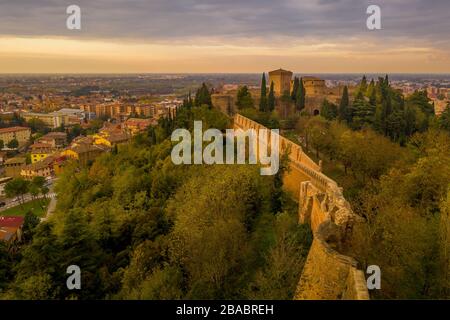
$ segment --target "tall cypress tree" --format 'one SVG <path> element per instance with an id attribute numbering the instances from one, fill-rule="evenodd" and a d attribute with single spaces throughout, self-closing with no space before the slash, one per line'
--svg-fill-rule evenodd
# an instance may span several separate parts
<path id="1" fill-rule="evenodd" d="M 364 100 L 364 96 L 362 91 L 360 90 L 359 90 L 354 100 L 356 101 L 360 100 Z"/>
<path id="2" fill-rule="evenodd" d="M 386 78 L 379 77 L 376 87 L 377 94 L 378 94 L 381 100 L 377 101 L 375 117 L 375 129 L 387 136 L 388 132 L 387 120 L 392 112 L 392 106 L 390 93 L 388 76 L 384 77 Z"/>
<path id="3" fill-rule="evenodd" d="M 265 73 L 262 74 L 261 87 L 261 93 L 259 106 L 259 110 L 263 112 L 267 111 L 268 109 L 267 94 L 266 81 L 265 77 Z"/>
<path id="4" fill-rule="evenodd" d="M 339 118 L 342 120 L 348 120 L 348 115 L 349 101 L 348 90 L 347 86 L 344 86 L 343 92 L 339 107 Z"/>
<path id="5" fill-rule="evenodd" d="M 367 89 L 367 79 L 365 75 L 364 75 L 361 81 L 360 86 L 360 92 L 362 92 L 362 94 L 366 94 L 365 93 Z"/>
<path id="6" fill-rule="evenodd" d="M 372 78 L 368 86 L 367 87 L 366 92 L 365 90 L 364 95 L 368 98 L 370 98 L 375 90 L 375 83 L 373 79 L 374 78 Z"/>
<path id="7" fill-rule="evenodd" d="M 373 89 L 370 94 L 369 98 L 369 102 L 371 105 L 376 106 L 376 91 L 374 86 Z"/>
<path id="8" fill-rule="evenodd" d="M 275 99 L 274 88 L 274 84 L 272 81 L 271 83 L 268 98 L 268 109 L 269 111 L 273 111 L 275 108 Z"/>
<path id="9" fill-rule="evenodd" d="M 299 78 L 297 77 L 295 77 L 294 80 L 293 88 L 291 94 L 291 99 L 294 101 L 296 101 L 297 97 L 297 92 L 299 88 Z"/>
<path id="10" fill-rule="evenodd" d="M 201 87 L 197 90 L 195 98 L 195 104 L 196 106 L 200 106 L 204 104 L 208 105 L 210 109 L 212 107 L 211 96 L 211 94 L 206 84 L 204 82 Z"/>
<path id="11" fill-rule="evenodd" d="M 365 75 L 364 75 L 362 79 L 359 84 L 355 93 L 355 97 L 360 97 L 366 94 L 368 88 L 367 79 Z M 355 98 L 355 102 L 357 99 L 359 98 Z"/>
<path id="12" fill-rule="evenodd" d="M 304 87 L 302 78 L 300 78 L 298 88 L 296 94 L 296 108 L 299 112 L 300 111 L 305 108 L 305 89 Z"/>
<path id="13" fill-rule="evenodd" d="M 202 87 L 201 87 L 197 89 L 195 96 L 194 102 L 195 106 L 200 106 L 201 104 L 202 99 L 203 101 L 203 94 Z"/>
<path id="14" fill-rule="evenodd" d="M 188 100 L 187 106 L 189 109 L 193 107 L 193 104 L 191 91 L 189 91 Z"/>
<path id="15" fill-rule="evenodd" d="M 373 121 L 374 121 L 375 107 L 368 102 L 364 99 L 356 99 L 352 106 L 348 110 L 348 118 L 351 122 L 351 127 L 355 129 L 360 129 L 368 125 L 372 125 Z"/>
<path id="16" fill-rule="evenodd" d="M 445 109 L 441 114 L 438 121 L 438 124 L 441 129 L 446 130 L 450 132 L 450 103 L 448 103 L 446 108 Z"/>

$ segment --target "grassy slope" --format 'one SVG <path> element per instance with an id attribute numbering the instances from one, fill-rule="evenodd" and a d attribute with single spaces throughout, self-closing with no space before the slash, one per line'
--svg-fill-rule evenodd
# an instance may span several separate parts
<path id="1" fill-rule="evenodd" d="M 36 199 L 14 207 L 8 209 L 4 211 L 0 212 L 0 216 L 24 216 L 27 211 L 33 211 L 33 213 L 39 217 L 45 216 L 46 210 L 50 200 L 48 199 Z"/>

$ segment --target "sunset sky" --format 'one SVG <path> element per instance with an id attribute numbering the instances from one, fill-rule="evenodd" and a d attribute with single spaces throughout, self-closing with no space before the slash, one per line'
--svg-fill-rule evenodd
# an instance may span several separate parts
<path id="1" fill-rule="evenodd" d="M 380 0 L 375 2 L 359 0 L 131 0 L 8 0 L 0 2 L 0 73 L 97 73 L 192 72 L 260 72 L 281 67 L 297 72 L 324 73 L 338 72 L 425 73 L 450 73 L 450 0 Z M 370 3 L 381 6 L 382 30 L 371 31 L 366 28 L 366 9 Z M 66 25 L 66 6 L 73 4 L 81 6 L 82 30 L 67 30 Z"/>

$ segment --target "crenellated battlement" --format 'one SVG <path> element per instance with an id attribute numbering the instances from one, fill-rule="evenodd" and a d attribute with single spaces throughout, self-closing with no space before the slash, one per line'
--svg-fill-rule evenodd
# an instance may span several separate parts
<path id="1" fill-rule="evenodd" d="M 341 254 L 350 237 L 353 225 L 360 217 L 354 214 L 349 203 L 344 198 L 342 190 L 335 181 L 323 174 L 320 166 L 315 163 L 307 154 L 303 152 L 302 147 L 279 135 L 280 154 L 289 151 L 289 169 L 284 178 L 284 185 L 287 191 L 291 192 L 299 204 L 299 223 L 309 223 L 314 235 L 314 239 L 297 288 L 295 299 L 369 299 L 364 273 L 358 269 L 358 263 L 354 258 Z M 234 128 L 244 130 L 251 129 L 258 130 L 267 128 L 256 122 L 236 113 L 234 117 Z"/>

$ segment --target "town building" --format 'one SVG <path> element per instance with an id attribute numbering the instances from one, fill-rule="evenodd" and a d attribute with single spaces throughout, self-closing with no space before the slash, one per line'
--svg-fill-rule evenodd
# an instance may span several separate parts
<path id="1" fill-rule="evenodd" d="M 129 133 L 132 136 L 145 132 L 149 126 L 157 124 L 156 123 L 156 121 L 152 119 L 128 118 L 124 123 L 124 127 L 125 131 Z"/>
<path id="2" fill-rule="evenodd" d="M 19 145 L 25 143 L 29 141 L 31 136 L 31 129 L 27 127 L 21 127 L 15 126 L 17 127 L 1 128 L 0 131 L 0 140 L 3 140 L 4 144 L 8 144 L 11 140 L 16 139 L 19 143 Z"/>
<path id="3" fill-rule="evenodd" d="M 450 101 L 442 100 L 433 100 L 435 112 L 436 115 L 438 116 L 442 114 L 448 106 L 450 102 Z"/>
<path id="4" fill-rule="evenodd" d="M 26 159 L 23 157 L 14 157 L 5 161 L 4 165 L 5 169 L 5 175 L 9 177 L 19 177 L 21 172 L 21 170 L 26 164 Z"/>
<path id="5" fill-rule="evenodd" d="M 46 127 L 51 128 L 57 128 L 61 126 L 62 122 L 61 118 L 51 113 L 47 113 L 27 112 L 23 112 L 21 115 L 22 119 L 23 118 L 28 122 L 35 119 L 38 120 L 42 121 L 45 125 Z"/>
<path id="6" fill-rule="evenodd" d="M 47 127 L 52 128 L 57 128 L 63 126 L 70 126 L 78 124 L 82 122 L 85 117 L 84 111 L 80 109 L 63 108 L 59 110 L 49 113 L 25 112 L 24 111 L 21 115 L 27 122 L 36 119 L 42 121 Z"/>
<path id="7" fill-rule="evenodd" d="M 3 164 L 7 159 L 7 151 L 0 151 L 0 164 Z"/>
<path id="8" fill-rule="evenodd" d="M 59 118 L 60 118 L 61 124 L 65 126 L 70 126 L 74 125 L 79 124 L 84 120 L 85 116 L 85 115 L 83 111 L 84 110 L 67 108 L 63 108 L 55 112 L 50 113 Z"/>
<path id="9" fill-rule="evenodd" d="M 52 176 L 54 172 L 53 169 L 53 158 L 49 157 L 46 157 L 46 158 L 40 161 L 24 166 L 21 170 L 20 174 L 24 179 L 31 180 L 35 177 L 38 176 L 44 177 L 48 177 Z"/>
<path id="10" fill-rule="evenodd" d="M 90 105 L 81 105 L 80 108 L 80 110 L 84 111 L 86 113 L 95 113 L 96 108 L 94 107 L 96 106 Z"/>
<path id="11" fill-rule="evenodd" d="M 6 184 L 14 178 L 11 177 L 4 177 L 0 178 L 0 195 L 1 197 L 5 197 L 6 196 L 5 189 Z"/>
<path id="12" fill-rule="evenodd" d="M 61 156 L 65 156 L 73 159 L 79 161 L 80 164 L 84 166 L 88 165 L 90 162 L 94 161 L 96 157 L 109 150 L 107 147 L 100 145 L 94 145 L 90 143 L 82 142 L 83 140 L 75 143 L 63 151 L 61 152 Z M 92 137 L 89 141 L 93 141 Z"/>
<path id="13" fill-rule="evenodd" d="M 0 112 L 0 120 L 4 123 L 10 123 L 15 117 L 15 113 L 11 111 L 8 111 L 4 112 Z"/>
<path id="14" fill-rule="evenodd" d="M 41 142 L 37 142 L 30 146 L 31 150 L 31 163 L 33 164 L 46 158 L 52 154 L 56 151 L 56 150 L 57 149 L 50 144 L 43 143 Z"/>
<path id="15" fill-rule="evenodd" d="M 108 103 L 110 104 L 97 104 L 95 107 L 95 113 L 97 118 L 110 118 L 120 114 L 120 113 L 124 111 L 123 107 L 117 103 L 112 103 L 114 104 Z"/>
<path id="16" fill-rule="evenodd" d="M 50 132 L 38 139 L 37 142 L 51 145 L 54 148 L 62 148 L 66 146 L 67 144 L 67 133 L 63 132 Z"/>

